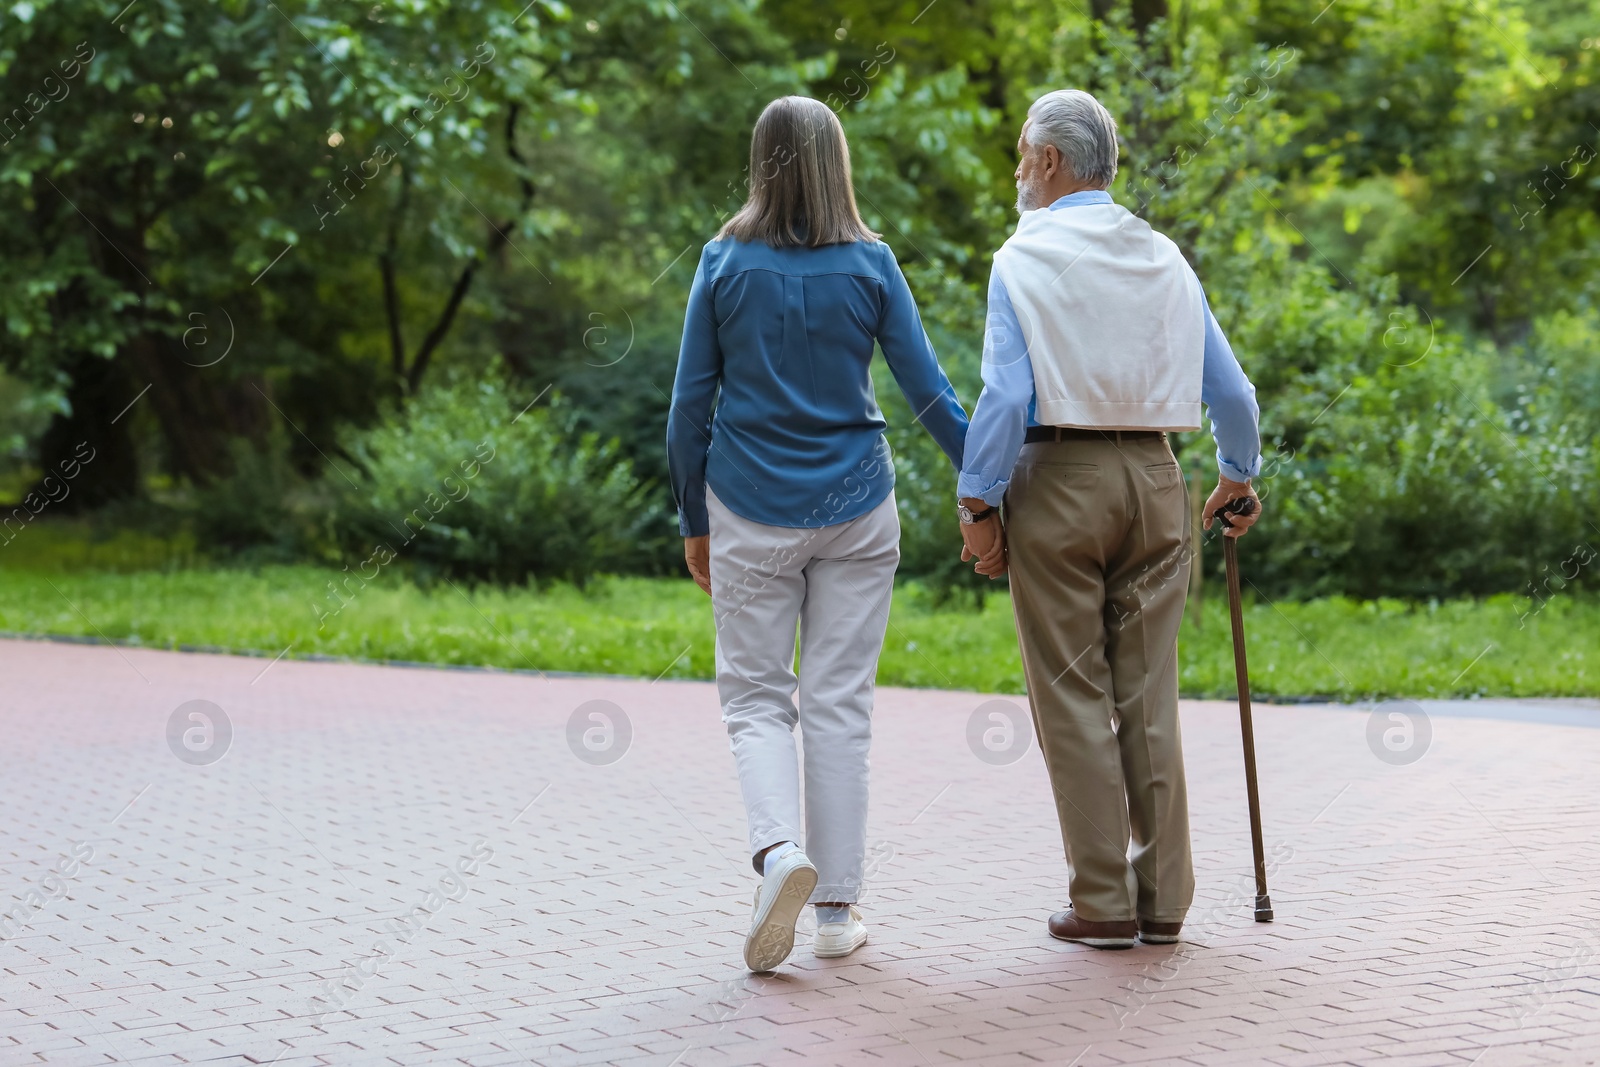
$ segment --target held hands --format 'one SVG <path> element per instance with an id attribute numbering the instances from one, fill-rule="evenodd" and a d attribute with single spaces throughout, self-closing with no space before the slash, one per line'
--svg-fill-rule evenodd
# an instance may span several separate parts
<path id="1" fill-rule="evenodd" d="M 1248 497 L 1255 500 L 1255 506 L 1249 514 L 1229 514 L 1228 519 L 1232 526 L 1223 528 L 1223 536 L 1234 538 L 1242 537 L 1261 515 L 1261 504 L 1249 482 L 1236 482 L 1224 477 L 1219 477 L 1219 482 L 1204 506 L 1204 529 L 1210 530 L 1215 520 L 1214 516 L 1218 509 L 1240 497 Z"/>
<path id="2" fill-rule="evenodd" d="M 690 574 L 697 585 L 709 596 L 711 592 L 709 565 L 709 536 L 684 537 L 685 561 Z"/>
<path id="3" fill-rule="evenodd" d="M 975 560 L 975 573 L 984 575 L 993 580 L 1006 573 L 1008 567 L 1004 531 L 997 510 L 990 517 L 971 524 L 962 523 L 960 527 L 963 539 L 962 561 Z M 986 509 L 990 506 L 978 499 L 962 499 L 962 503 L 975 511 Z"/>
<path id="4" fill-rule="evenodd" d="M 997 510 L 991 517 L 972 524 L 960 524 L 963 540 L 962 561 L 975 561 L 974 571 L 994 580 L 1007 572 L 1005 535 Z M 707 595 L 711 595 L 709 563 L 709 536 L 684 537 L 684 550 L 686 566 L 693 580 Z M 970 501 L 976 511 L 989 506 L 981 501 Z"/>

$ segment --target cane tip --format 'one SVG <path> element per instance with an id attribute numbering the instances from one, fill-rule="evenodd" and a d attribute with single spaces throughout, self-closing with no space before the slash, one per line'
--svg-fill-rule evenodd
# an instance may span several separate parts
<path id="1" fill-rule="evenodd" d="M 1269 897 L 1265 894 L 1257 896 L 1254 912 L 1255 921 L 1259 923 L 1269 923 L 1274 921 L 1274 914 L 1272 905 Z"/>

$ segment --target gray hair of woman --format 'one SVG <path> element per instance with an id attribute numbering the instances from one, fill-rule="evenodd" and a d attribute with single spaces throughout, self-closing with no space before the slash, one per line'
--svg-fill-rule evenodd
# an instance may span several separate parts
<path id="1" fill-rule="evenodd" d="M 822 102 L 803 96 L 786 96 L 772 101 L 762 112 L 752 133 L 747 201 L 722 228 L 717 236 L 781 247 L 809 247 L 877 240 L 880 236 L 868 228 L 859 216 L 853 191 L 849 150 L 843 129 L 835 113 Z"/>

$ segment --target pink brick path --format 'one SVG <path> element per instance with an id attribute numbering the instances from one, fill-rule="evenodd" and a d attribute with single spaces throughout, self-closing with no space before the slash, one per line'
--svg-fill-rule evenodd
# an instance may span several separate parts
<path id="1" fill-rule="evenodd" d="M 735 781 L 711 686 L 371 667 L 3 641 L 0 767 L 0 1064 L 627 1064 L 693 1067 L 727 1064 L 1395 1064 L 1581 1064 L 1600 1062 L 1600 728 L 1435 716 L 1429 751 L 1412 765 L 1386 764 L 1367 745 L 1368 710 L 1260 707 L 1257 723 L 1277 924 L 1259 927 L 1248 917 L 1249 849 L 1234 707 L 1197 701 L 1183 708 L 1200 887 L 1185 944 L 1110 954 L 1050 941 L 1043 920 L 1064 902 L 1064 867 L 1037 747 L 1012 766 L 986 765 L 967 747 L 967 720 L 985 696 L 884 689 L 877 709 L 867 947 L 847 960 L 817 962 L 804 947 L 772 978 L 745 975 L 738 954 L 752 886 Z M 211 766 L 181 762 L 166 739 L 173 709 L 196 698 L 216 702 L 233 724 L 231 749 Z M 583 763 L 568 743 L 568 717 L 589 700 L 613 700 L 632 721 L 631 746 L 613 765 Z M 343 980 L 346 1002 L 318 1019 L 311 997 Z"/>

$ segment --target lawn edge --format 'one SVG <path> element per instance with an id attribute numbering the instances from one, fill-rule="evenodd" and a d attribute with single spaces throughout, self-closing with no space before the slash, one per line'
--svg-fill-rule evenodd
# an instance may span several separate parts
<path id="1" fill-rule="evenodd" d="M 115 639 L 94 635 L 24 632 L 0 630 L 0 639 L 47 642 L 198 654 L 227 655 L 270 659 L 278 656 L 298 661 L 505 674 L 550 678 L 668 681 L 673 682 L 714 683 L 714 678 L 688 677 L 661 677 L 650 679 L 642 675 L 504 667 L 490 665 L 368 658 L 315 653 L 288 655 L 259 649 L 203 644 L 177 643 L 166 645 L 151 644 L 135 639 Z M 1343 700 L 1337 696 L 1324 694 L 1302 695 L 1251 693 L 1253 703 L 1289 706 L 1314 705 L 1338 705 L 1357 706 L 1378 699 L 1407 699 L 1365 697 Z M 1198 693 L 1180 692 L 1180 700 L 1236 701 L 1237 693 Z M 975 690 L 898 683 L 893 688 L 963 692 L 980 692 Z M 1022 694 L 998 694 L 1006 696 L 1026 696 Z M 1446 697 L 1429 699 L 1467 699 Z"/>

